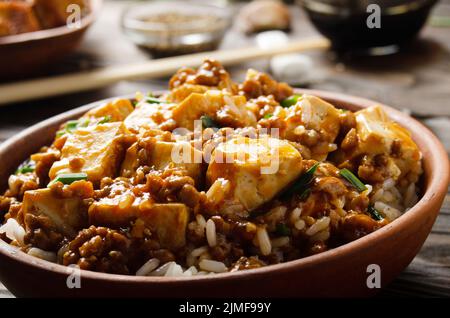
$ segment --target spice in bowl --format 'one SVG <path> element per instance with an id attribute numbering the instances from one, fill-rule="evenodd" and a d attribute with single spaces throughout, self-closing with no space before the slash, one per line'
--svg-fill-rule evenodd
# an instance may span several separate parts
<path id="1" fill-rule="evenodd" d="M 123 16 L 122 23 L 125 34 L 137 45 L 147 50 L 155 57 L 159 57 L 179 55 L 214 50 L 219 46 L 227 29 L 230 25 L 231 16 L 226 8 L 218 6 L 192 3 L 172 2 L 168 3 L 154 2 L 147 4 L 134 6 L 128 9 Z"/>

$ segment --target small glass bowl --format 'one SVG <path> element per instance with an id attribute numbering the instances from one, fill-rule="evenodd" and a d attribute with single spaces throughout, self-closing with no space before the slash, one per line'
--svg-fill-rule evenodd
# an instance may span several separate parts
<path id="1" fill-rule="evenodd" d="M 227 30 L 231 25 L 231 12 L 227 7 L 211 4 L 205 4 L 196 2 L 166 1 L 156 1 L 132 6 L 126 9 L 122 17 L 122 27 L 126 35 L 137 45 L 147 50 L 155 57 L 163 57 L 215 50 L 220 44 Z"/>

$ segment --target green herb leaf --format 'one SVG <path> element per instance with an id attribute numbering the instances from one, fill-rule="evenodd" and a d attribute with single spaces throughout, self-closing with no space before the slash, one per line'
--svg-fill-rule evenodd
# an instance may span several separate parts
<path id="1" fill-rule="evenodd" d="M 310 187 L 314 177 L 314 173 L 315 173 L 320 163 L 316 163 L 309 169 L 303 174 L 299 177 L 292 187 L 291 187 L 283 194 L 281 198 L 284 199 L 288 199 L 294 195 L 294 194 L 298 194 L 302 200 L 304 198 L 306 194 L 306 198 L 309 194 L 308 189 L 310 193 Z"/>
<path id="2" fill-rule="evenodd" d="M 282 236 L 289 236 L 291 233 L 291 231 L 289 227 L 287 227 L 287 225 L 282 223 L 278 223 L 276 226 L 276 231 L 277 235 Z"/>
<path id="3" fill-rule="evenodd" d="M 368 207 L 367 211 L 371 216 L 374 219 L 378 221 L 383 219 L 383 217 L 380 212 L 376 209 L 375 208 L 371 203 Z"/>
<path id="4" fill-rule="evenodd" d="M 57 175 L 57 177 L 48 184 L 48 188 L 49 187 L 55 183 L 58 182 L 60 182 L 66 185 L 69 185 L 76 181 L 83 180 L 87 180 L 87 176 L 88 177 L 86 173 L 69 173 L 65 174 L 61 174 Z"/>
<path id="5" fill-rule="evenodd" d="M 296 104 L 298 100 L 298 99 L 302 97 L 302 95 L 294 94 L 296 95 L 290 96 L 290 97 L 283 100 L 280 104 L 281 106 L 286 108 Z"/>
<path id="6" fill-rule="evenodd" d="M 265 119 L 268 119 L 274 116 L 272 115 L 274 114 L 267 114 L 266 115 L 265 114 L 263 118 Z"/>
<path id="7" fill-rule="evenodd" d="M 99 124 L 103 124 L 107 123 L 111 121 L 111 117 L 112 116 L 108 115 L 104 117 L 99 121 L 98 125 Z"/>
<path id="8" fill-rule="evenodd" d="M 367 190 L 367 188 L 351 171 L 346 168 L 345 168 L 341 170 L 340 171 L 340 175 L 353 185 L 359 192 L 363 192 L 363 191 Z"/>
<path id="9" fill-rule="evenodd" d="M 220 128 L 220 125 L 213 119 L 209 116 L 207 115 L 203 115 L 202 117 L 201 115 L 202 126 L 205 128 Z"/>
<path id="10" fill-rule="evenodd" d="M 56 137 L 58 138 L 62 137 L 65 133 L 66 135 L 66 131 L 64 130 L 59 130 L 58 132 L 57 130 Z"/>

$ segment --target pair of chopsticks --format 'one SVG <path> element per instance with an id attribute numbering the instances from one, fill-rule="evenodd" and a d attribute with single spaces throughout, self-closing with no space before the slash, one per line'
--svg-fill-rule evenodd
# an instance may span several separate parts
<path id="1" fill-rule="evenodd" d="M 256 47 L 227 50 L 221 50 L 153 60 L 132 64 L 108 67 L 92 71 L 13 83 L 0 85 L 0 105 L 5 105 L 9 103 L 20 102 L 42 98 L 46 98 L 66 94 L 87 91 L 107 86 L 125 80 L 133 80 L 154 78 L 171 75 L 183 66 L 190 67 L 195 67 L 201 64 L 205 58 L 210 58 L 218 60 L 225 66 L 228 66 L 255 59 L 269 57 L 281 54 L 285 54 L 313 50 L 326 49 L 330 45 L 328 40 L 320 38 L 294 41 L 286 45 L 275 47 L 268 49 L 263 49 Z"/>

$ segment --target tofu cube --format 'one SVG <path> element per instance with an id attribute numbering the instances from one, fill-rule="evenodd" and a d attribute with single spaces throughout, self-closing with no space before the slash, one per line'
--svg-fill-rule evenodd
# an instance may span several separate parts
<path id="1" fill-rule="evenodd" d="M 30 4 L 26 3 L 16 2 L 8 2 L 2 1 L 0 4 L 0 37 L 5 36 L 18 34 L 23 33 L 36 31 L 40 29 L 39 23 L 31 8 Z"/>
<path id="2" fill-rule="evenodd" d="M 83 203 L 83 197 L 75 196 L 64 198 L 58 197 L 53 194 L 49 188 L 27 191 L 24 194 L 22 210 L 23 210 L 26 227 L 28 231 L 31 227 L 27 223 L 27 214 L 40 215 L 48 217 L 51 221 L 56 231 L 70 238 L 75 237 L 80 229 L 81 229 L 87 225 L 87 208 Z M 86 187 L 93 193 L 92 184 L 86 181 Z"/>
<path id="3" fill-rule="evenodd" d="M 110 117 L 112 123 L 113 122 L 120 121 L 124 121 L 127 116 L 132 112 L 133 112 L 134 108 L 130 100 L 128 99 L 116 99 L 116 100 L 109 102 L 103 104 L 93 109 L 86 113 L 83 117 L 86 118 L 93 118 L 91 117 L 97 118 Z"/>
<path id="4" fill-rule="evenodd" d="M 225 179 L 231 183 L 225 192 L 224 201 L 233 205 L 240 204 L 247 211 L 251 211 L 272 199 L 298 177 L 302 171 L 302 158 L 299 152 L 291 145 L 285 141 L 269 137 L 261 137 L 258 139 L 252 139 L 245 137 L 235 137 L 230 140 L 220 144 L 214 150 L 207 172 L 207 184 L 212 185 L 216 180 L 221 179 L 220 184 L 226 184 Z"/>
<path id="5" fill-rule="evenodd" d="M 190 212 L 189 208 L 185 205 L 180 203 L 171 203 L 165 204 L 153 203 L 147 198 L 135 198 L 131 193 L 126 194 L 109 198 L 103 198 L 91 205 L 89 209 L 89 223 L 91 224 L 114 227 L 128 226 L 129 224 L 137 219 L 143 220 L 146 227 L 150 229 L 151 233 L 157 236 L 159 242 L 163 248 L 176 249 L 185 246 L 186 238 L 186 228 L 188 223 Z M 128 201 L 128 205 L 120 203 Z"/>
<path id="6" fill-rule="evenodd" d="M 176 104 L 164 103 L 158 104 L 154 103 L 150 104 L 149 103 L 141 102 L 136 107 L 132 113 L 125 119 L 124 123 L 127 129 L 135 133 L 139 132 L 141 128 L 159 129 L 164 123 L 171 119 L 172 115 L 172 109 Z"/>
<path id="7" fill-rule="evenodd" d="M 148 228 L 149 227 L 152 232 L 157 234 L 161 247 L 175 250 L 185 246 L 186 242 L 186 230 L 190 215 L 188 207 L 186 205 L 179 203 L 169 203 L 167 204 L 155 204 L 149 209 L 144 209 L 139 211 L 139 218 L 143 220 Z"/>
<path id="8" fill-rule="evenodd" d="M 122 122 L 116 122 L 91 126 L 84 128 L 79 128 L 69 135 L 61 151 L 61 159 L 53 164 L 49 172 L 49 176 L 52 181 L 58 174 L 80 172 L 87 173 L 89 181 L 98 182 L 104 177 L 114 177 L 116 174 L 122 159 L 125 152 L 125 146 L 122 138 L 127 132 Z M 79 166 L 71 164 L 72 160 L 78 161 Z"/>
<path id="9" fill-rule="evenodd" d="M 178 126 L 192 130 L 194 129 L 194 121 L 200 119 L 202 115 L 207 115 L 213 118 L 220 118 L 220 115 L 225 113 L 230 117 L 232 117 L 234 122 L 240 123 L 238 127 L 252 126 L 256 126 L 256 119 L 253 113 L 246 108 L 246 98 L 243 96 L 235 96 L 216 90 L 210 90 L 203 94 L 193 93 L 173 109 L 173 119 L 177 122 Z"/>

